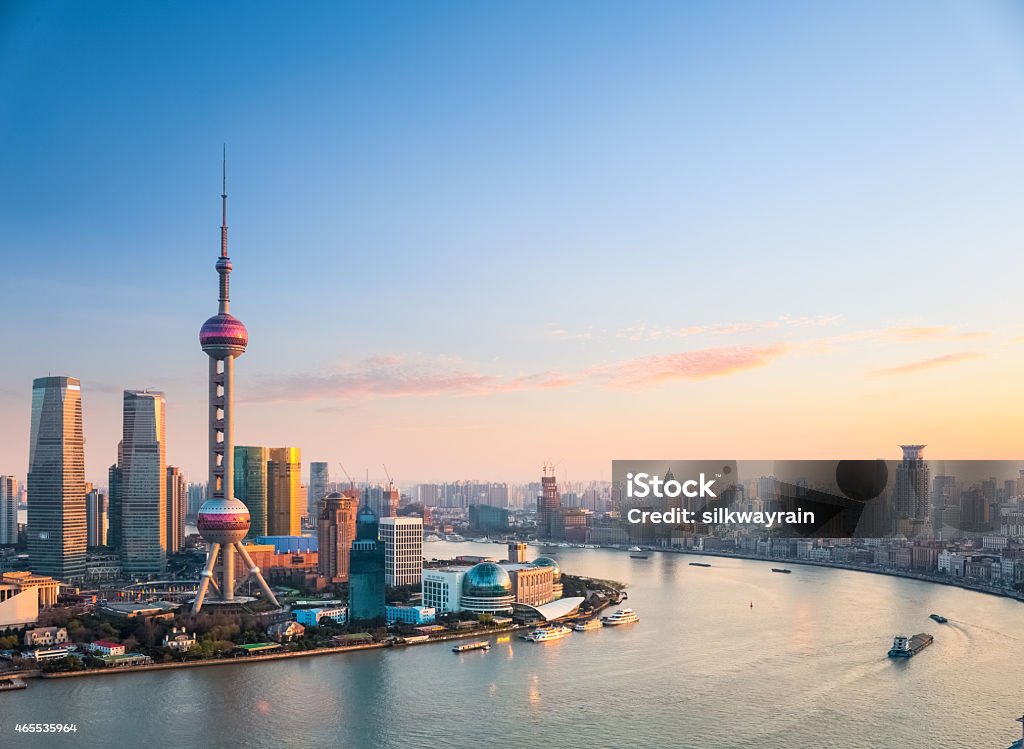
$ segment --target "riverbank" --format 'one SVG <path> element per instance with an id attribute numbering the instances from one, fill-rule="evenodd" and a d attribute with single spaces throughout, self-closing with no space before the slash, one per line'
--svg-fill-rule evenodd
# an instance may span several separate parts
<path id="1" fill-rule="evenodd" d="M 412 643 L 397 643 L 389 641 L 276 653 L 177 662 L 159 663 L 122 667 L 91 669 L 69 672 L 13 672 L 23 678 L 33 678 L 52 679 L 133 673 L 175 669 L 250 664 L 322 655 L 328 655 L 386 648 L 402 648 L 446 642 L 474 637 L 488 637 L 514 631 L 522 627 L 516 625 L 492 628 L 485 631 L 455 632 L 420 642 Z"/>
<path id="2" fill-rule="evenodd" d="M 696 556 L 740 559 L 773 563 L 821 567 L 874 574 L 946 585 L 985 594 L 1013 599 L 1019 602 L 1024 602 L 1024 593 L 996 587 L 980 585 L 964 579 L 913 571 L 884 568 L 849 563 L 774 557 L 737 553 L 669 548 L 647 547 L 644 551 L 692 555 Z M 606 546 L 600 548 L 622 550 L 617 547 Z"/>

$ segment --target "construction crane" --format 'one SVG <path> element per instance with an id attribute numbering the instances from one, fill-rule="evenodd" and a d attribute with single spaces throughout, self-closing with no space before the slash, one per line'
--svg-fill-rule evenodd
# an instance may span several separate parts
<path id="1" fill-rule="evenodd" d="M 354 490 L 356 488 L 354 481 L 345 468 L 343 464 L 339 462 L 338 464 L 344 474 L 348 480 L 350 485 L 350 488 Z"/>
<path id="2" fill-rule="evenodd" d="M 386 464 L 382 464 L 383 468 L 389 484 L 389 487 L 394 487 L 394 483 L 392 478 L 387 468 Z"/>

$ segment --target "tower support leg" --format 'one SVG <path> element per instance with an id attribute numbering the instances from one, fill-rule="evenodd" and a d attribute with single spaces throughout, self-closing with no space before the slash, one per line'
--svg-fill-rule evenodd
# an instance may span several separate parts
<path id="1" fill-rule="evenodd" d="M 197 595 L 194 600 L 191 613 L 195 615 L 199 613 L 210 584 L 216 559 L 220 548 L 220 544 L 214 543 L 210 547 L 205 565 L 201 573 L 201 580 Z"/>
<path id="2" fill-rule="evenodd" d="M 236 543 L 234 546 L 238 553 L 243 563 L 248 569 L 251 574 L 256 577 L 265 598 L 275 606 L 279 606 L 278 601 L 261 573 L 260 568 L 256 566 L 250 556 L 241 543 Z"/>

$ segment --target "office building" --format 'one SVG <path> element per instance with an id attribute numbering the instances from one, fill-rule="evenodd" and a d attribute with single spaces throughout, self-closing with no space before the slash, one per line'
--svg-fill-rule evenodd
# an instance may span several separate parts
<path id="1" fill-rule="evenodd" d="M 527 545 L 525 542 L 517 541 L 511 541 L 507 543 L 508 553 L 508 561 L 511 563 L 526 563 Z"/>
<path id="2" fill-rule="evenodd" d="M 318 520 L 319 572 L 328 582 L 335 583 L 347 582 L 349 578 L 349 562 L 351 546 L 356 536 L 356 517 L 358 506 L 358 499 L 348 494 L 331 492 L 322 500 Z"/>
<path id="3" fill-rule="evenodd" d="M 166 473 L 166 500 L 167 536 L 166 547 L 168 555 L 181 551 L 184 547 L 187 498 L 187 484 L 180 468 L 173 466 L 167 466 Z"/>
<path id="4" fill-rule="evenodd" d="M 544 464 L 541 483 L 541 492 L 537 497 L 537 533 L 538 537 L 546 538 L 551 536 L 554 516 L 561 506 L 561 499 L 553 465 Z"/>
<path id="5" fill-rule="evenodd" d="M 253 538 L 268 534 L 267 513 L 267 473 L 268 461 L 267 448 L 260 446 L 235 446 L 233 450 L 234 458 L 234 485 L 235 497 L 245 504 L 250 514 L 250 528 L 247 538 Z"/>
<path id="6" fill-rule="evenodd" d="M 105 494 L 95 489 L 91 489 L 87 494 L 86 500 L 87 512 L 87 547 L 92 548 L 106 546 L 108 529 L 108 515 L 107 498 Z"/>
<path id="7" fill-rule="evenodd" d="M 394 587 L 420 584 L 423 564 L 423 523 L 420 517 L 386 517 L 379 520 L 379 538 L 384 543 L 385 555 L 385 584 Z"/>
<path id="8" fill-rule="evenodd" d="M 468 518 L 471 529 L 483 532 L 506 532 L 509 528 L 509 511 L 505 508 L 488 505 L 470 505 L 468 509 Z"/>
<path id="9" fill-rule="evenodd" d="M 357 514 L 356 539 L 353 543 L 350 553 L 349 582 L 349 605 L 351 621 L 365 621 L 383 619 L 385 614 L 385 554 L 384 545 L 379 539 L 379 519 L 368 503 L 368 497 L 364 496 L 364 501 Z"/>
<path id="10" fill-rule="evenodd" d="M 123 438 L 119 447 L 118 466 L 121 472 L 120 497 L 121 544 L 122 564 L 125 573 L 131 575 L 158 575 L 166 569 L 167 538 L 167 511 L 165 402 L 162 392 L 125 390 L 123 396 Z"/>
<path id="11" fill-rule="evenodd" d="M 329 491 L 329 468 L 326 462 L 315 461 L 310 463 L 310 475 L 307 487 L 308 514 L 314 518 L 318 517 L 319 504 L 327 495 Z"/>
<path id="12" fill-rule="evenodd" d="M 301 467 L 300 448 L 269 448 L 267 467 L 267 535 L 299 535 L 301 531 L 302 506 L 300 505 Z"/>
<path id="13" fill-rule="evenodd" d="M 0 476 L 0 546 L 17 544 L 18 526 L 18 515 L 19 485 L 17 479 L 13 476 Z"/>
<path id="14" fill-rule="evenodd" d="M 929 468 L 923 457 L 923 452 L 926 445 L 900 445 L 904 455 L 897 467 L 894 485 L 894 510 L 902 526 L 900 530 L 911 536 L 918 535 L 922 531 L 927 529 L 931 514 Z"/>
<path id="15" fill-rule="evenodd" d="M 87 524 L 85 500 L 84 445 L 80 381 L 71 377 L 44 377 L 33 380 L 28 485 L 28 521 L 27 536 L 30 568 L 36 573 L 63 579 L 74 579 L 84 577 L 87 542 Z"/>

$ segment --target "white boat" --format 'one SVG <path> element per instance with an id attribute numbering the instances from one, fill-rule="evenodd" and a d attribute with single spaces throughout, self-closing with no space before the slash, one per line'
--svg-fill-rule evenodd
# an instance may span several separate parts
<path id="1" fill-rule="evenodd" d="M 532 642 L 542 642 L 550 640 L 560 639 L 570 634 L 571 630 L 567 626 L 557 625 L 559 626 L 537 627 L 523 638 Z"/>
<path id="2" fill-rule="evenodd" d="M 573 626 L 574 631 L 582 632 L 595 630 L 601 628 L 601 623 L 596 617 L 583 622 L 578 622 Z"/>
<path id="3" fill-rule="evenodd" d="M 630 552 L 639 552 L 643 550 L 639 547 L 637 546 L 633 546 L 628 548 L 629 553 Z"/>
<path id="4" fill-rule="evenodd" d="M 610 616 L 602 617 L 601 622 L 606 626 L 615 626 L 638 622 L 640 617 L 630 608 L 624 609 L 619 609 Z"/>
<path id="5" fill-rule="evenodd" d="M 430 534 L 424 538 L 424 541 L 429 542 L 438 542 L 442 540 L 440 537 L 435 534 Z"/>
<path id="6" fill-rule="evenodd" d="M 485 536 L 480 538 L 473 539 L 474 544 L 475 543 L 489 543 L 490 539 Z"/>

